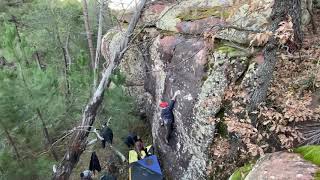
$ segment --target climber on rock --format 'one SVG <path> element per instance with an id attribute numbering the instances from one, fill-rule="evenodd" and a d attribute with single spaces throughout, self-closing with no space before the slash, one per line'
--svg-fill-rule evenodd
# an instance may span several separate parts
<path id="1" fill-rule="evenodd" d="M 171 97 L 170 103 L 164 101 L 160 103 L 160 107 L 162 108 L 161 113 L 161 118 L 160 123 L 161 121 L 161 126 L 164 126 L 165 128 L 165 141 L 168 145 L 170 137 L 173 130 L 174 116 L 173 111 L 174 105 L 176 101 L 176 98 L 180 93 L 179 89 L 178 92 L 177 90 L 172 98 Z"/>

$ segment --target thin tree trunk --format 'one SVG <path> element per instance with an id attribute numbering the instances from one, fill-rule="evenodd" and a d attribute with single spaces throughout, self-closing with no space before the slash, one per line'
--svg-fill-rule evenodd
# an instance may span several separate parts
<path id="1" fill-rule="evenodd" d="M 19 162 L 21 159 L 21 157 L 17 147 L 16 146 L 16 145 L 7 128 L 4 124 L 4 123 L 0 121 L 1 125 L 2 126 L 6 136 L 9 142 L 13 148 L 13 149 L 15 153 L 15 155 Z"/>
<path id="2" fill-rule="evenodd" d="M 39 70 L 42 70 L 40 60 L 39 52 L 37 50 L 35 53 L 35 57 L 37 65 Z"/>
<path id="3" fill-rule="evenodd" d="M 87 2 L 86 0 L 82 0 L 83 8 L 84 21 L 86 33 L 87 37 L 88 45 L 90 53 L 91 63 L 91 68 L 94 69 L 94 50 L 92 38 L 92 33 L 90 29 L 89 19 L 88 14 Z"/>
<path id="4" fill-rule="evenodd" d="M 50 147 L 52 143 L 52 140 L 49 134 L 48 130 L 46 126 L 46 124 L 41 113 L 40 109 L 38 108 L 37 107 L 36 111 L 39 118 L 41 120 L 43 132 L 45 137 L 46 143 L 47 148 L 50 148 L 50 150 L 55 160 L 57 161 L 59 160 L 58 156 L 53 147 L 51 149 Z"/>
<path id="5" fill-rule="evenodd" d="M 93 90 L 94 92 L 97 85 L 97 82 L 99 78 L 98 73 L 99 61 L 100 57 L 100 53 L 102 37 L 103 18 L 103 14 L 105 5 L 105 0 L 100 0 L 99 20 L 98 30 L 97 43 L 96 53 L 95 57 L 94 70 L 94 79 L 93 86 Z"/>
<path id="6" fill-rule="evenodd" d="M 66 54 L 67 64 L 68 71 L 72 70 L 71 69 L 72 59 L 69 52 L 69 42 L 70 34 L 68 33 L 65 45 L 65 48 L 64 46 Z"/>
<path id="7" fill-rule="evenodd" d="M 16 16 L 12 15 L 10 21 L 14 23 L 15 24 L 16 34 L 17 32 L 18 41 L 21 42 L 21 38 L 18 27 L 18 22 Z"/>
<path id="8" fill-rule="evenodd" d="M 69 72 L 69 65 L 68 61 L 71 61 L 69 60 L 68 59 L 68 52 L 66 48 L 63 44 L 60 37 L 59 32 L 59 30 L 57 26 L 56 27 L 57 39 L 61 50 L 62 52 L 63 57 L 64 61 L 64 71 L 66 86 L 66 93 L 65 95 L 67 100 L 68 98 L 68 97 L 71 93 L 70 89 Z M 68 36 L 67 39 L 68 41 Z"/>
<path id="9" fill-rule="evenodd" d="M 109 66 L 104 70 L 102 74 L 102 78 L 97 89 L 93 95 L 89 103 L 87 104 L 83 113 L 82 120 L 79 126 L 85 127 L 89 127 L 88 130 L 89 131 L 95 119 L 97 111 L 101 104 L 103 100 L 103 96 L 105 89 L 108 85 L 110 81 L 110 77 L 115 68 L 118 66 L 124 54 L 128 47 L 129 42 L 133 33 L 133 31 L 138 21 L 141 14 L 143 8 L 147 0 L 141 0 L 138 8 L 135 14 L 132 18 L 128 28 L 125 35 L 121 41 L 118 49 L 114 52 L 112 57 L 110 60 Z M 70 145 L 61 162 L 58 168 L 56 173 L 54 173 L 53 180 L 64 180 L 68 179 L 73 169 L 77 164 L 82 153 L 86 149 L 87 139 L 89 132 L 85 131 L 78 131 L 73 133 L 70 141 Z"/>
<path id="10" fill-rule="evenodd" d="M 251 112 L 255 110 L 260 103 L 264 101 L 267 95 L 267 91 L 271 81 L 273 72 L 276 64 L 276 53 L 278 46 L 277 40 L 272 36 L 266 45 L 263 51 L 264 55 L 264 62 L 258 66 L 256 72 L 253 76 L 253 80 L 251 84 L 250 89 L 248 93 L 249 97 L 248 111 Z M 278 24 L 282 21 L 287 20 L 287 16 L 289 15 L 292 17 L 294 32 L 295 41 L 294 43 L 298 48 L 301 47 L 302 39 L 302 33 L 300 28 L 301 22 L 300 24 L 301 12 L 301 4 L 300 0 L 275 0 L 274 7 L 272 11 L 271 20 L 272 24 L 271 27 L 271 31 L 274 32 L 278 28 Z"/>

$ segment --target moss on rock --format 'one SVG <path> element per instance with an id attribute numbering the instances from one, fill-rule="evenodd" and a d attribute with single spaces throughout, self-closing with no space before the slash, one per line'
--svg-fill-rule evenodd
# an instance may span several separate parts
<path id="1" fill-rule="evenodd" d="M 305 146 L 299 147 L 295 149 L 294 148 L 294 152 L 301 154 L 303 157 L 305 159 L 319 166 L 320 166 L 320 145 L 312 145 L 308 146 Z"/>
<path id="2" fill-rule="evenodd" d="M 215 50 L 222 54 L 226 54 L 229 57 L 243 57 L 247 56 L 247 52 L 243 51 L 242 49 L 233 47 L 228 44 L 228 42 L 224 41 L 217 41 L 219 42 L 215 43 L 214 47 L 216 47 Z M 240 44 L 239 47 L 241 47 Z M 245 47 L 242 48 L 245 49 Z"/>
<path id="3" fill-rule="evenodd" d="M 230 176 L 229 180 L 244 180 L 245 178 L 252 169 L 254 165 L 254 162 L 252 162 L 247 164 L 246 164 L 243 166 L 239 168 Z"/>
<path id="4" fill-rule="evenodd" d="M 226 19 L 229 15 L 229 12 L 222 7 L 218 6 L 214 7 L 206 8 L 204 7 L 195 9 L 191 9 L 180 13 L 177 17 L 178 18 L 183 21 L 189 21 L 203 19 L 211 16 L 218 17 Z"/>

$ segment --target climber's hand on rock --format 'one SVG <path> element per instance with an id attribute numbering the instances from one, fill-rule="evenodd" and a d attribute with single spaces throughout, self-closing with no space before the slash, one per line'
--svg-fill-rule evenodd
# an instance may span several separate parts
<path id="1" fill-rule="evenodd" d="M 174 95 L 172 99 L 175 100 L 176 98 L 176 96 L 180 95 L 180 90 L 177 90 Z"/>
<path id="2" fill-rule="evenodd" d="M 97 129 L 95 127 L 93 130 L 94 133 L 97 133 Z"/>

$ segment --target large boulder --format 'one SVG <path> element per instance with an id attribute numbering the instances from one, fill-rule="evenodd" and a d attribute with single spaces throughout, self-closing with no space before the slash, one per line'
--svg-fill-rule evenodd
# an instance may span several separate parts
<path id="1" fill-rule="evenodd" d="M 298 179 L 305 180 L 314 179 L 316 172 L 319 171 L 319 167 L 303 159 L 299 154 L 284 152 L 275 152 L 277 153 L 267 154 L 259 160 L 248 175 L 246 176 L 245 180 L 270 180 L 274 179 L 279 180 L 288 180 L 286 179 L 295 180 L 300 180 Z"/>
<path id="2" fill-rule="evenodd" d="M 151 125 L 154 144 L 160 159 L 162 167 L 168 179 L 197 179 L 201 180 L 206 179 L 208 168 L 211 164 L 210 151 L 210 146 L 213 142 L 218 120 L 217 115 L 220 111 L 223 98 L 228 85 L 242 78 L 248 68 L 249 59 L 242 56 L 250 55 L 246 49 L 233 42 L 246 44 L 250 42 L 250 33 L 238 29 L 266 30 L 269 25 L 268 19 L 271 13 L 273 0 L 260 1 L 256 0 L 236 4 L 231 0 L 188 0 L 176 2 L 161 0 L 158 5 L 156 1 L 150 1 L 146 8 L 141 22 L 151 25 L 138 35 L 138 42 L 130 47 L 126 53 L 120 65 L 120 70 L 127 76 L 127 83 L 125 87 L 132 96 L 136 97 L 144 108 Z M 168 101 L 176 90 L 180 90 L 181 94 L 178 98 L 175 107 L 175 126 L 172 138 L 167 145 L 164 140 L 164 130 L 159 124 L 160 115 L 159 102 L 164 100 Z M 105 56 L 118 47 L 123 34 L 118 31 L 110 31 L 104 38 L 106 42 L 102 48 Z M 227 29 L 221 30 L 224 25 L 234 25 L 238 30 Z M 214 43 L 215 38 L 220 38 L 219 42 Z"/>
<path id="3" fill-rule="evenodd" d="M 231 16 L 227 19 L 227 23 L 238 28 L 238 29 L 231 28 L 220 31 L 217 36 L 219 38 L 235 42 L 244 44 L 248 44 L 251 40 L 252 35 L 255 34 L 251 31 L 266 31 L 269 24 L 268 19 L 271 15 L 273 0 L 266 0 L 262 1 L 258 0 L 254 0 L 252 1 L 247 1 L 242 3 L 238 5 L 234 5 L 230 10 L 232 12 Z M 250 31 L 245 31 L 249 29 Z"/>
<path id="4" fill-rule="evenodd" d="M 146 98 L 144 85 L 146 80 L 145 67 L 145 63 L 143 60 L 143 56 L 141 50 L 138 46 L 131 46 L 126 52 L 123 57 L 119 66 L 120 73 L 125 76 L 124 88 L 127 94 L 133 97 L 135 97 L 137 104 L 138 109 L 140 113 L 145 114 L 145 109 L 144 107 L 147 100 Z M 102 54 L 107 61 L 103 64 L 104 67 L 108 66 L 109 60 L 114 56 L 114 52 L 118 49 L 120 45 L 119 43 L 123 38 L 124 33 L 119 30 L 113 29 L 106 34 L 104 36 L 102 40 L 101 50 Z"/>
<path id="5" fill-rule="evenodd" d="M 180 33 L 195 34 L 202 34 L 206 32 L 215 32 L 219 31 L 216 37 L 219 38 L 243 44 L 247 44 L 252 40 L 255 31 L 266 31 L 270 24 L 270 17 L 274 0 L 253 0 L 241 1 L 241 3 L 235 3 L 238 1 L 228 0 L 186 0 L 166 7 L 158 18 L 160 18 L 156 23 L 156 27 L 162 30 Z M 304 25 L 310 23 L 310 15 L 307 9 L 307 0 L 301 1 L 302 15 L 302 24 Z M 230 25 L 237 28 L 222 28 L 227 25 Z M 312 3 L 308 3 L 309 7 L 312 7 Z"/>
<path id="6" fill-rule="evenodd" d="M 119 66 L 120 70 L 128 78 L 125 87 L 130 95 L 137 98 L 149 118 L 152 126 L 152 132 L 153 140 L 158 152 L 162 166 L 167 176 L 173 179 L 205 179 L 208 165 L 210 163 L 210 159 L 208 151 L 213 140 L 216 122 L 215 117 L 220 110 L 225 89 L 230 82 L 238 78 L 245 70 L 246 63 L 244 63 L 240 60 L 229 58 L 226 54 L 234 54 L 236 51 L 232 48 L 222 43 L 217 47 L 217 51 L 212 55 L 213 45 L 212 41 L 201 37 L 192 37 L 176 35 L 160 34 L 149 29 L 145 31 L 147 37 L 153 39 L 150 43 L 143 37 L 141 44 L 136 46 L 130 46 Z M 176 90 L 180 90 L 181 94 L 178 98 L 175 107 L 175 129 L 169 145 L 164 142 L 164 130 L 159 124 L 160 115 L 159 102 L 163 100 L 169 100 Z M 118 48 L 118 43 L 121 39 L 123 35 L 120 31 L 112 30 L 104 36 L 102 51 L 104 55 L 108 59 L 107 52 Z"/>
<path id="7" fill-rule="evenodd" d="M 175 107 L 175 126 L 174 134 L 168 146 L 164 140 L 164 130 L 160 125 L 160 110 L 156 105 L 152 120 L 152 130 L 154 142 L 160 155 L 162 164 L 167 175 L 173 179 L 189 179 L 193 177 L 200 179 L 204 179 L 204 173 L 206 168 L 207 154 L 202 151 L 206 148 L 205 139 L 197 142 L 197 136 L 203 136 L 199 134 L 206 133 L 210 134 L 214 132 L 198 131 L 196 135 L 194 129 L 196 122 L 194 111 L 197 100 L 201 90 L 202 80 L 205 75 L 204 68 L 208 59 L 210 45 L 205 42 L 202 38 L 190 38 L 179 36 L 158 36 L 150 50 L 151 54 L 151 69 L 154 80 L 155 87 L 154 98 L 154 104 L 157 105 L 162 100 L 169 100 L 176 90 L 180 90 L 181 94 L 178 98 Z M 207 129 L 203 125 L 201 128 Z M 195 156 L 200 157 L 195 159 Z"/>
<path id="8" fill-rule="evenodd" d="M 247 44 L 251 41 L 254 36 L 254 31 L 267 31 L 270 24 L 270 16 L 273 8 L 274 0 L 249 0 L 237 5 L 232 6 L 230 10 L 233 14 L 225 21 L 230 25 L 237 27 L 238 28 L 231 28 L 220 31 L 217 36 L 219 38 L 235 42 L 243 44 Z M 301 15 L 301 22 L 303 26 L 309 24 L 311 18 L 308 10 L 306 5 L 312 8 L 312 4 L 307 4 L 307 0 L 303 0 L 301 3 L 302 14 Z"/>
<path id="9" fill-rule="evenodd" d="M 167 7 L 171 6 L 173 3 L 169 1 L 163 0 L 159 0 L 155 1 L 148 1 L 145 6 L 138 24 L 141 25 L 154 26 L 159 19 L 160 19 L 162 11 L 163 13 L 167 8 Z M 121 22 L 129 23 L 134 13 L 135 9 L 133 7 L 132 9 L 114 10 L 113 9 L 113 14 L 115 14 L 118 20 Z"/>
<path id="10" fill-rule="evenodd" d="M 200 34 L 201 30 L 205 27 L 205 29 L 210 29 L 211 26 L 224 22 L 220 17 L 221 12 L 227 7 L 231 5 L 232 0 L 186 0 L 188 1 L 183 1 L 179 3 L 174 4 L 168 7 L 163 11 L 161 15 L 161 19 L 156 23 L 157 28 L 168 31 L 188 33 L 193 33 Z M 191 30 L 196 29 L 198 30 Z"/>
<path id="11" fill-rule="evenodd" d="M 209 149 L 214 137 L 215 127 L 216 124 L 215 117 L 220 110 L 225 90 L 228 84 L 238 78 L 245 70 L 246 64 L 239 60 L 233 60 L 226 56 L 226 52 L 218 52 L 211 54 L 213 47 L 213 43 L 200 37 L 193 37 L 174 35 L 160 35 L 154 41 L 150 49 L 150 59 L 146 61 L 150 64 L 146 67 L 152 67 L 146 71 L 151 73 L 150 79 L 154 89 L 149 92 L 153 97 L 153 115 L 151 118 L 153 139 L 159 154 L 164 171 L 165 170 L 167 177 L 174 179 L 206 179 L 207 168 L 210 163 Z M 168 101 L 176 90 L 180 90 L 181 94 L 178 98 L 175 107 L 175 129 L 172 138 L 168 146 L 164 140 L 164 130 L 160 125 L 159 121 L 160 117 L 160 110 L 157 106 L 162 99 Z"/>

